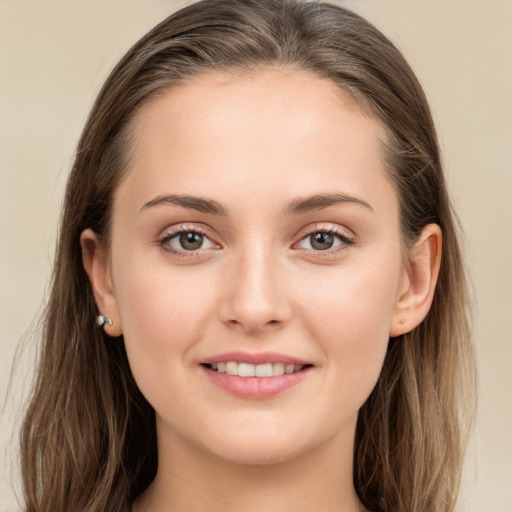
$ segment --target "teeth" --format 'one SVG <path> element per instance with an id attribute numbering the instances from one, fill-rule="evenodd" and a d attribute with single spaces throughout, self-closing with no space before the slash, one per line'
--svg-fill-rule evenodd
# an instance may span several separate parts
<path id="1" fill-rule="evenodd" d="M 238 370 L 237 375 L 241 376 L 242 377 L 251 377 L 255 376 L 255 366 L 251 364 L 242 363 L 238 363 Z"/>
<path id="2" fill-rule="evenodd" d="M 273 376 L 273 370 L 272 365 L 271 363 L 268 363 L 264 364 L 260 364 L 255 366 L 255 376 L 260 377 L 269 377 Z"/>
<path id="3" fill-rule="evenodd" d="M 276 376 L 283 375 L 285 372 L 285 364 L 283 363 L 273 363 L 272 366 L 273 371 L 273 375 Z"/>
<path id="4" fill-rule="evenodd" d="M 210 365 L 211 369 L 215 370 L 222 373 L 226 373 L 230 375 L 235 375 L 243 377 L 268 377 L 279 376 L 285 374 L 289 374 L 303 370 L 303 365 L 284 364 L 279 362 L 275 363 L 267 363 L 255 365 L 247 363 L 239 363 L 232 361 L 228 362 L 218 362 L 220 363 Z"/>
<path id="5" fill-rule="evenodd" d="M 226 373 L 230 375 L 238 375 L 238 364 L 235 362 L 227 362 L 226 365 Z"/>
<path id="6" fill-rule="evenodd" d="M 294 365 L 292 364 L 287 364 L 284 370 L 286 374 L 290 374 L 294 372 Z"/>

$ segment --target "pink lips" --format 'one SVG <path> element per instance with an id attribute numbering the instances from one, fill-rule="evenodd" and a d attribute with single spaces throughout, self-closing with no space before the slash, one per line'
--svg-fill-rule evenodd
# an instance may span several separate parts
<path id="1" fill-rule="evenodd" d="M 281 354 L 268 352 L 255 354 L 236 352 L 221 354 L 201 360 L 200 366 L 212 383 L 231 394 L 241 398 L 250 399 L 264 399 L 274 396 L 300 383 L 312 370 L 312 365 L 306 361 Z M 242 377 L 217 371 L 206 365 L 214 365 L 218 363 L 232 362 L 256 365 L 271 363 L 281 363 L 289 365 L 305 366 L 301 370 L 292 373 L 268 377 Z"/>
<path id="2" fill-rule="evenodd" d="M 229 352 L 207 358 L 201 361 L 201 364 L 210 364 L 224 362 L 234 361 L 238 363 L 262 364 L 272 362 L 270 363 L 280 362 L 285 364 L 304 365 L 308 364 L 308 362 L 292 357 L 278 353 L 272 352 L 259 353 L 255 354 L 243 352 Z"/>

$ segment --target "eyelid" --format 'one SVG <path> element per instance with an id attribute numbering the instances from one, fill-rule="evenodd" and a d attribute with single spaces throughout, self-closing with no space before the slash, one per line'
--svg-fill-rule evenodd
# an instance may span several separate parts
<path id="1" fill-rule="evenodd" d="M 181 250 L 170 246 L 168 242 L 182 233 L 192 232 L 200 234 L 209 240 L 213 244 L 215 249 L 223 248 L 213 237 L 209 230 L 200 225 L 185 223 L 169 227 L 164 230 L 162 234 L 157 237 L 156 244 L 168 253 L 174 254 L 180 256 L 193 256 L 206 251 L 212 250 L 212 248 L 202 248 L 195 250 Z"/>
<path id="2" fill-rule="evenodd" d="M 315 253 L 319 255 L 327 255 L 337 251 L 346 249 L 349 246 L 355 244 L 355 235 L 349 230 L 339 225 L 328 223 L 316 223 L 305 228 L 301 229 L 297 236 L 298 241 L 293 244 L 292 247 L 297 249 Z M 342 245 L 334 248 L 322 250 L 308 249 L 297 247 L 297 245 L 315 233 L 329 233 L 341 239 Z"/>

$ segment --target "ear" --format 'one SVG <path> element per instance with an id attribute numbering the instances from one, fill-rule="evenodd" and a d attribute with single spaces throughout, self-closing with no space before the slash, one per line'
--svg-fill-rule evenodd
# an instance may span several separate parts
<path id="1" fill-rule="evenodd" d="M 83 263 L 86 272 L 90 280 L 96 304 L 100 313 L 108 316 L 113 321 L 111 326 L 106 324 L 103 326 L 108 335 L 115 337 L 122 335 L 122 330 L 119 312 L 117 303 L 113 289 L 107 254 L 99 242 L 94 232 L 91 229 L 87 229 L 82 232 L 80 239 Z"/>
<path id="2" fill-rule="evenodd" d="M 423 321 L 430 309 L 433 299 L 440 268 L 442 248 L 442 233 L 440 227 L 436 224 L 429 224 L 424 228 L 420 237 L 413 247 L 405 266 L 403 279 L 397 296 L 390 329 L 390 337 L 396 337 L 411 331 Z"/>

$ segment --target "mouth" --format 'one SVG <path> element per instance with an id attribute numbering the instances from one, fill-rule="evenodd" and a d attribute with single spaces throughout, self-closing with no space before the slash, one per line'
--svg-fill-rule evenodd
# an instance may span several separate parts
<path id="1" fill-rule="evenodd" d="M 266 399 L 280 394 L 297 386 L 311 375 L 314 365 L 302 360 L 282 354 L 274 353 L 266 353 L 252 354 L 245 352 L 233 352 L 219 355 L 201 361 L 200 366 L 211 383 L 226 392 L 243 399 Z"/>
<path id="2" fill-rule="evenodd" d="M 243 362 L 227 361 L 228 362 L 208 363 L 203 363 L 202 366 L 217 373 L 223 373 L 229 375 L 242 377 L 246 378 L 253 377 L 265 378 L 282 376 L 301 372 L 313 366 L 310 364 L 297 364 L 278 362 L 271 362 L 259 364 L 255 364 Z"/>

